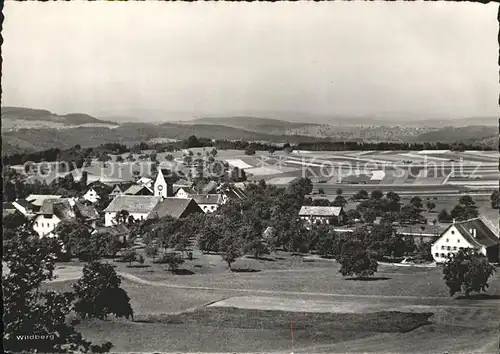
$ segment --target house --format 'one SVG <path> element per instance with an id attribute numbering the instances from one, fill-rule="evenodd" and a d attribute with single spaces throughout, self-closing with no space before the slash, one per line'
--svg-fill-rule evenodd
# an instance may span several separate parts
<path id="1" fill-rule="evenodd" d="M 130 230 L 123 224 L 113 225 L 115 226 L 105 227 L 97 227 L 93 232 L 93 233 L 100 234 L 104 234 L 108 233 L 114 236 L 122 243 L 124 243 L 130 239 L 130 234 L 131 236 Z"/>
<path id="2" fill-rule="evenodd" d="M 33 222 L 33 230 L 38 233 L 40 237 L 53 236 L 53 231 L 60 222 L 80 218 L 82 218 L 90 222 L 91 227 L 95 228 L 95 223 L 98 217 L 98 214 L 93 207 L 86 206 L 78 202 L 73 198 L 60 198 L 56 199 L 45 199 Z"/>
<path id="3" fill-rule="evenodd" d="M 126 195 L 150 196 L 153 195 L 153 192 L 148 186 L 144 185 L 134 184 L 129 187 L 123 194 Z"/>
<path id="4" fill-rule="evenodd" d="M 218 188 L 218 193 L 220 193 L 222 197 L 222 204 L 224 204 L 228 202 L 229 201 L 240 201 L 246 199 L 247 197 L 243 189 L 237 187 L 233 185 L 223 185 Z"/>
<path id="5" fill-rule="evenodd" d="M 133 185 L 135 184 L 133 183 L 125 183 L 121 184 L 117 184 L 115 185 L 110 193 L 110 197 L 115 197 L 119 195 L 123 195 L 125 191 Z"/>
<path id="6" fill-rule="evenodd" d="M 302 206 L 299 212 L 300 219 L 304 220 L 311 224 L 318 222 L 325 224 L 329 224 L 338 225 L 342 223 L 344 216 L 344 212 L 342 207 L 334 206 Z"/>
<path id="7" fill-rule="evenodd" d="M 16 201 L 12 202 L 12 205 L 22 214 L 27 217 L 30 217 L 35 215 L 35 207 L 29 202 L 25 199 L 17 199 Z"/>
<path id="8" fill-rule="evenodd" d="M 223 204 L 223 196 L 219 194 L 195 194 L 191 195 L 191 197 L 199 206 L 203 211 L 205 213 L 210 213 L 216 211 L 221 204 Z"/>
<path id="9" fill-rule="evenodd" d="M 485 255 L 490 262 L 499 262 L 499 247 L 500 241 L 498 237 L 486 224 L 483 220 L 479 218 L 477 218 L 451 224 L 431 246 L 432 255 L 437 264 L 446 261 L 449 254 L 455 253 L 462 248 L 473 248 Z"/>
<path id="10" fill-rule="evenodd" d="M 89 185 L 87 190 L 83 196 L 82 197 L 83 199 L 88 201 L 91 203 L 96 203 L 106 195 L 109 191 L 109 187 L 105 186 L 103 183 L 99 182 L 94 182 Z"/>
<path id="11" fill-rule="evenodd" d="M 196 191 L 190 187 L 179 187 L 175 192 L 174 197 L 179 198 L 183 198 L 187 199 L 191 198 L 192 195 L 196 194 Z"/>
<path id="12" fill-rule="evenodd" d="M 156 205 L 153 211 L 148 218 L 161 218 L 167 216 L 167 215 L 177 219 L 186 217 L 186 216 L 197 213 L 201 214 L 204 212 L 193 199 L 179 198 L 168 197 Z"/>
<path id="13" fill-rule="evenodd" d="M 28 202 L 33 206 L 33 211 L 38 212 L 43 204 L 45 200 L 59 199 L 62 198 L 62 195 L 42 195 L 32 194 L 27 197 L 26 200 Z"/>
<path id="14" fill-rule="evenodd" d="M 117 195 L 104 210 L 105 218 L 105 226 L 108 227 L 117 224 L 115 218 L 117 213 L 123 210 L 127 211 L 135 220 L 145 220 L 150 214 L 158 203 L 162 200 L 162 196 L 147 196 Z"/>
<path id="15" fill-rule="evenodd" d="M 153 180 L 147 177 L 141 177 L 136 183 L 140 185 L 144 185 L 145 186 L 152 190 L 154 182 Z"/>

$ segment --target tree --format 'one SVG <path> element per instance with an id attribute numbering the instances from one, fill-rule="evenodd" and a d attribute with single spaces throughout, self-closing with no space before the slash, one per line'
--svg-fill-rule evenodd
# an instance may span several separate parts
<path id="1" fill-rule="evenodd" d="M 157 244 L 155 243 L 149 243 L 145 248 L 145 252 L 147 256 L 152 258 L 154 264 L 155 260 L 155 257 L 158 256 L 159 252 L 159 248 Z"/>
<path id="2" fill-rule="evenodd" d="M 120 155 L 116 157 L 116 162 L 120 162 L 118 163 L 124 162 L 124 160 L 122 156 Z"/>
<path id="3" fill-rule="evenodd" d="M 173 155 L 169 154 L 168 153 L 165 157 L 166 160 L 170 162 L 173 161 L 175 160 L 173 159 L 175 159 Z"/>
<path id="4" fill-rule="evenodd" d="M 269 249 L 266 244 L 264 240 L 260 239 L 257 239 L 250 241 L 250 243 L 246 245 L 245 250 L 246 248 L 246 252 L 253 253 L 254 257 L 258 259 L 262 256 L 270 253 Z"/>
<path id="5" fill-rule="evenodd" d="M 443 209 L 439 212 L 438 217 L 438 221 L 441 222 L 449 222 L 451 219 L 451 217 L 446 209 Z"/>
<path id="6" fill-rule="evenodd" d="M 120 211 L 116 213 L 114 219 L 117 224 L 126 223 L 128 222 L 129 218 L 129 212 L 126 210 L 120 210 Z"/>
<path id="7" fill-rule="evenodd" d="M 311 194 L 313 189 L 312 181 L 308 178 L 300 178 L 291 183 L 288 187 L 288 191 L 293 195 L 299 198 L 300 199 L 304 199 L 305 196 Z"/>
<path id="8" fill-rule="evenodd" d="M 323 188 L 318 188 L 318 192 L 319 194 L 324 195 L 325 193 Z"/>
<path id="9" fill-rule="evenodd" d="M 345 242 L 342 246 L 338 260 L 341 265 L 341 269 L 338 271 L 345 277 L 354 275 L 357 277 L 363 278 L 371 276 L 377 271 L 378 265 L 376 260 L 370 257 L 369 253 L 360 241 L 353 239 Z"/>
<path id="10" fill-rule="evenodd" d="M 183 141 L 183 148 L 187 149 L 201 147 L 202 145 L 196 136 L 192 135 L 187 138 L 187 139 Z"/>
<path id="11" fill-rule="evenodd" d="M 149 155 L 150 161 L 154 162 L 157 161 L 157 155 L 156 153 L 152 153 Z"/>
<path id="12" fill-rule="evenodd" d="M 494 190 L 496 191 L 493 191 L 490 197 L 491 205 L 492 208 L 495 209 L 499 209 L 500 207 L 500 194 L 499 190 Z"/>
<path id="13" fill-rule="evenodd" d="M 241 249 L 235 240 L 236 239 L 230 239 L 226 237 L 221 240 L 221 246 L 220 244 L 221 252 L 221 256 L 224 261 L 228 264 L 229 269 L 232 269 L 231 264 L 235 262 L 237 258 L 241 257 L 242 255 Z"/>
<path id="14" fill-rule="evenodd" d="M 250 146 L 248 146 L 245 150 L 245 154 L 248 155 L 255 155 L 256 151 L 255 148 L 254 148 Z"/>
<path id="15" fill-rule="evenodd" d="M 70 324 L 69 315 L 73 309 L 74 294 L 69 292 L 61 293 L 54 291 L 43 291 L 41 287 L 43 282 L 54 279 L 55 255 L 59 247 L 55 239 L 45 238 L 41 239 L 28 228 L 24 228 L 16 234 L 15 238 L 3 243 L 3 260 L 6 264 L 8 272 L 2 275 L 3 295 L 3 312 L 4 333 L 3 342 L 4 350 L 8 353 L 32 353 L 37 352 L 48 353 L 107 352 L 112 348 L 112 344 L 108 342 L 100 346 L 93 345 L 88 341 Z M 30 341 L 16 338 L 22 334 L 34 334 L 55 336 L 52 340 Z"/>
<path id="16" fill-rule="evenodd" d="M 129 263 L 129 267 L 131 267 L 132 263 L 133 262 L 134 262 L 138 259 L 138 255 L 136 250 L 131 248 L 126 248 L 128 249 L 125 249 L 122 256 L 122 260 Z"/>
<path id="17" fill-rule="evenodd" d="M 495 271 L 495 268 L 490 264 L 485 256 L 479 252 L 473 249 L 461 249 L 455 253 L 451 253 L 444 265 L 443 270 L 444 279 L 450 291 L 450 297 L 457 293 L 464 292 L 468 298 L 471 292 L 477 292 L 486 291 L 489 285 L 488 280 Z"/>
<path id="18" fill-rule="evenodd" d="M 124 290 L 120 287 L 121 283 L 121 279 L 111 265 L 94 261 L 84 266 L 82 277 L 72 286 L 77 298 L 75 305 L 75 311 L 81 318 L 92 318 L 105 319 L 109 314 L 113 314 L 118 317 L 133 318 L 133 311 L 130 304 L 130 299 Z"/>
<path id="19" fill-rule="evenodd" d="M 217 150 L 214 146 L 210 152 L 210 154 L 214 157 L 216 157 L 217 153 Z"/>
<path id="20" fill-rule="evenodd" d="M 375 190 L 371 192 L 371 198 L 374 199 L 381 199 L 383 196 L 383 192 L 379 190 Z"/>
<path id="21" fill-rule="evenodd" d="M 316 248 L 321 256 L 331 256 L 335 254 L 336 248 L 335 250 L 336 244 L 336 233 L 330 228 L 324 225 L 321 225 L 312 229 L 315 234 L 313 237 L 316 241 Z"/>
<path id="22" fill-rule="evenodd" d="M 433 209 L 435 209 L 436 205 L 435 203 L 431 201 L 427 201 L 426 206 L 426 207 L 430 213 Z"/>
<path id="23" fill-rule="evenodd" d="M 354 200 L 359 200 L 368 199 L 369 196 L 367 191 L 363 190 L 361 190 L 357 192 L 353 197 Z"/>
<path id="24" fill-rule="evenodd" d="M 174 273 L 178 270 L 179 266 L 184 263 L 184 260 L 180 254 L 173 252 L 169 252 L 162 254 L 158 260 L 157 263 L 164 263 L 168 264 L 168 270 Z"/>
<path id="25" fill-rule="evenodd" d="M 332 204 L 334 206 L 339 206 L 343 207 L 347 204 L 347 200 L 343 197 L 343 190 L 339 188 L 336 192 L 337 195 L 335 199 Z"/>
<path id="26" fill-rule="evenodd" d="M 386 198 L 391 201 L 398 203 L 401 201 L 401 200 L 400 196 L 396 193 L 392 191 L 386 193 Z"/>
<path id="27" fill-rule="evenodd" d="M 411 198 L 410 203 L 411 205 L 415 207 L 415 209 L 419 210 L 423 209 L 423 205 L 421 197 L 415 196 Z"/>
<path id="28" fill-rule="evenodd" d="M 6 202 L 11 202 L 16 200 L 17 196 L 15 186 L 13 182 L 7 181 L 9 182 L 5 182 L 3 186 L 3 201 Z"/>

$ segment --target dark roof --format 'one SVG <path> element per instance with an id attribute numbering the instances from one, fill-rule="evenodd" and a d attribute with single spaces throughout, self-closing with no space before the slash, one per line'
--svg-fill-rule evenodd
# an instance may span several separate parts
<path id="1" fill-rule="evenodd" d="M 125 210 L 129 212 L 142 213 L 148 213 L 152 211 L 157 204 L 161 201 L 162 197 L 152 196 L 140 196 L 122 195 L 118 195 L 109 204 L 104 211 L 107 212 L 118 212 L 122 210 Z"/>
<path id="2" fill-rule="evenodd" d="M 239 200 L 246 199 L 246 197 L 247 197 L 245 193 L 242 189 L 234 187 L 228 187 L 223 190 L 222 193 L 224 193 L 227 197 L 228 198 L 232 200 Z"/>
<path id="3" fill-rule="evenodd" d="M 153 194 L 152 190 L 145 185 L 131 185 L 128 189 L 124 191 L 124 194 L 129 195 L 136 195 L 144 190 L 147 190 L 148 193 Z"/>
<path id="4" fill-rule="evenodd" d="M 65 200 L 57 200 L 52 203 L 52 205 L 53 215 L 57 216 L 61 221 L 67 220 L 74 219 L 76 216 L 74 211 L 70 204 L 69 200 L 63 199 Z"/>
<path id="5" fill-rule="evenodd" d="M 167 197 L 169 198 L 164 198 L 164 200 L 156 205 L 153 212 L 151 213 L 150 218 L 160 218 L 164 217 L 168 215 L 172 217 L 177 218 L 181 217 L 188 208 L 189 207 L 196 211 L 203 212 L 196 203 L 191 199 L 181 198 L 177 198 Z"/>
<path id="6" fill-rule="evenodd" d="M 193 183 L 184 179 L 179 179 L 174 183 L 172 184 L 176 187 L 190 187 L 194 184 Z"/>
<path id="7" fill-rule="evenodd" d="M 218 194 L 194 194 L 190 197 L 198 204 L 218 204 L 220 201 L 220 195 Z"/>
<path id="8" fill-rule="evenodd" d="M 76 202 L 74 208 L 76 214 L 79 215 L 84 218 L 93 220 L 99 218 L 99 214 L 98 213 L 94 207 L 85 205 L 79 202 Z"/>
<path id="9" fill-rule="evenodd" d="M 116 190 L 114 189 L 119 189 L 121 192 L 122 193 L 128 189 L 133 185 L 135 185 L 134 183 L 128 182 L 127 183 L 115 184 L 112 191 Z"/>
<path id="10" fill-rule="evenodd" d="M 33 205 L 25 199 L 19 199 L 15 201 L 15 202 L 22 207 L 23 207 L 27 209 L 32 209 L 33 207 Z"/>
<path id="11" fill-rule="evenodd" d="M 16 210 L 15 206 L 10 202 L 3 202 L 3 210 Z"/>
<path id="12" fill-rule="evenodd" d="M 489 247 L 494 246 L 500 244 L 499 238 L 495 234 L 481 219 L 477 218 L 453 224 L 464 238 L 473 245 L 479 246 Z M 471 230 L 475 230 L 476 234 L 475 238 Z"/>

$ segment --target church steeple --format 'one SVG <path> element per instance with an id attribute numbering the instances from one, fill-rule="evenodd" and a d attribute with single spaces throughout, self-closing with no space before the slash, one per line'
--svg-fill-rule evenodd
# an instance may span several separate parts
<path id="1" fill-rule="evenodd" d="M 167 191 L 168 187 L 166 182 L 161 167 L 159 170 L 158 168 L 158 172 L 154 185 L 154 195 L 156 196 L 160 196 L 164 198 L 168 197 L 167 196 Z"/>

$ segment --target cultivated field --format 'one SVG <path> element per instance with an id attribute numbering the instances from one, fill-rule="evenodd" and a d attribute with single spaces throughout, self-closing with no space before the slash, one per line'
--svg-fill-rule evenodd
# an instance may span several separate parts
<path id="1" fill-rule="evenodd" d="M 108 340 L 115 344 L 114 351 L 161 352 L 292 352 L 401 352 L 402 348 L 408 353 L 480 352 L 489 353 L 498 348 L 498 323 L 500 316 L 500 277 L 498 273 L 491 280 L 487 298 L 455 299 L 449 297 L 439 268 L 402 267 L 381 265 L 373 281 L 345 280 L 338 271 L 339 265 L 333 260 L 304 261 L 301 257 L 281 254 L 262 261 L 249 258 L 239 260 L 234 268 L 257 270 L 253 272 L 229 272 L 218 255 L 201 256 L 196 253 L 194 261 L 187 261 L 186 269 L 206 269 L 190 275 L 175 275 L 148 261 L 145 268 L 129 268 L 122 263 L 115 263 L 123 279 L 123 286 L 129 295 L 135 312 L 134 321 L 110 319 L 105 321 L 85 320 L 77 326 L 87 337 L 97 342 Z M 51 289 L 66 290 L 79 275 L 77 266 L 66 264 L 64 269 L 56 271 L 61 274 L 60 280 L 47 285 Z"/>

